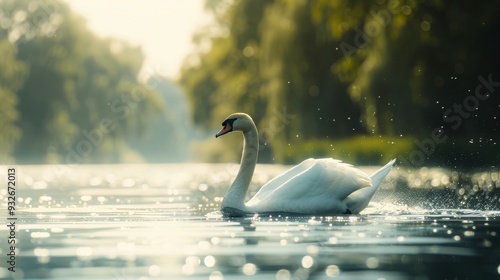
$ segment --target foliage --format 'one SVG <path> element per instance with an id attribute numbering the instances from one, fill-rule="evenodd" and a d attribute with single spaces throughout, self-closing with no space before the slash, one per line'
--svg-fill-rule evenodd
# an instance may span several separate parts
<path id="1" fill-rule="evenodd" d="M 11 154 L 21 163 L 59 162 L 68 164 L 89 162 L 120 161 L 128 149 L 125 139 L 134 134 L 139 134 L 152 115 L 157 114 L 162 108 L 155 91 L 136 80 L 144 58 L 141 49 L 117 40 L 98 38 L 86 28 L 84 20 L 71 11 L 66 3 L 54 0 L 32 1 L 2 0 L 0 4 L 0 42 L 0 51 L 6 55 L 0 63 L 6 71 L 1 74 L 2 86 L 0 92 L 7 102 L 2 102 L 2 106 L 9 107 L 5 111 L 8 115 L 3 125 L 8 133 L 2 131 L 2 137 L 11 139 L 1 139 L 2 153 L 7 155 Z M 19 139 L 14 149 L 11 143 Z M 9 81 L 4 85 L 3 80 Z"/>
<path id="2" fill-rule="evenodd" d="M 363 165 L 376 164 L 381 165 L 399 156 L 408 154 L 415 148 L 411 138 L 407 137 L 402 138 L 380 137 L 370 137 L 358 136 L 353 138 L 333 140 L 327 139 L 311 140 L 303 142 L 292 143 L 283 147 L 281 152 L 284 156 L 283 162 L 288 163 L 292 163 L 299 162 L 304 159 L 310 157 L 314 157 L 318 158 L 329 157 L 340 159 L 346 162 L 351 163 L 355 162 Z"/>
<path id="3" fill-rule="evenodd" d="M 265 1 L 223 1 L 207 0 L 207 8 L 217 19 L 215 26 L 195 38 L 200 49 L 184 65 L 181 81 L 192 103 L 193 120 L 201 126 L 216 128 L 223 118 L 233 111 L 245 111 L 251 114 L 259 127 L 264 130 L 275 127 L 272 134 L 262 137 L 262 143 L 266 143 L 265 158 L 285 162 L 289 161 L 287 145 L 292 144 L 298 156 L 314 143 L 318 144 L 317 153 L 324 148 L 323 140 L 336 145 L 347 139 L 345 148 L 364 154 L 353 159 L 373 158 L 369 154 L 390 154 L 394 146 L 376 147 L 371 145 L 372 141 L 357 141 L 364 138 L 425 139 L 437 128 L 443 129 L 448 137 L 490 139 L 498 135 L 499 123 L 493 116 L 499 107 L 500 97 L 491 90 L 486 101 L 474 99 L 474 91 L 481 83 L 480 76 L 486 79 L 490 75 L 495 82 L 500 80 L 498 68 L 500 38 L 494 35 L 500 26 L 497 15 L 500 10 L 500 2 L 382 0 L 378 1 L 281 0 Z M 443 163 L 444 152 L 455 142 L 447 141 L 437 146 L 435 154 L 429 156 L 427 163 Z M 276 111 L 286 111 L 295 118 L 288 120 L 279 120 Z M 460 119 L 460 125 L 455 125 L 446 115 Z M 458 113 L 456 106 L 474 109 Z M 470 153 L 468 159 L 483 165 Z M 407 141 L 398 152 L 409 148 Z M 494 145 L 490 149 L 498 152 L 500 148 Z M 224 139 L 220 145 L 228 145 Z"/>
<path id="4" fill-rule="evenodd" d="M 18 99 L 16 92 L 21 86 L 24 80 L 27 66 L 15 58 L 15 49 L 5 40 L 0 41 L 0 57 L 3 57 L 0 61 L 0 84 L 0 107 L 0 164 L 7 162 L 12 161 L 11 155 L 15 146 L 15 144 L 21 137 L 22 133 L 16 123 L 19 118 L 19 113 L 17 109 Z"/>
<path id="5" fill-rule="evenodd" d="M 260 40 L 258 30 L 259 19 L 263 16 L 264 8 L 272 2 L 267 0 L 244 0 L 235 5 L 231 1 L 207 1 L 207 6 L 216 15 L 220 25 L 219 36 L 212 38 L 207 38 L 201 33 L 196 36 L 195 40 L 200 46 L 200 55 L 194 59 L 188 60 L 193 67 L 184 67 L 181 82 L 184 86 L 192 104 L 191 108 L 194 122 L 201 125 L 211 126 L 214 119 L 221 120 L 236 109 L 247 112 L 257 119 L 261 117 L 263 112 L 257 108 L 264 105 L 263 97 L 259 96 L 260 77 L 254 74 L 259 72 L 258 56 Z M 210 52 L 203 54 L 203 44 L 208 44 L 212 46 Z M 229 8 L 225 7 L 228 3 L 232 4 Z M 220 11 L 224 14 L 217 15 Z"/>

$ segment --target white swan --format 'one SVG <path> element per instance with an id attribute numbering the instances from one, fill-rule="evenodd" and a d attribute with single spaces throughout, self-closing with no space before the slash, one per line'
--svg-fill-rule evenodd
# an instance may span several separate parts
<path id="1" fill-rule="evenodd" d="M 244 201 L 256 164 L 259 145 L 257 129 L 251 117 L 244 113 L 234 113 L 227 117 L 222 124 L 223 128 L 215 135 L 218 137 L 233 131 L 242 131 L 244 138 L 243 151 L 240 168 L 234 181 L 228 190 L 221 204 L 221 212 L 227 216 L 241 216 L 257 213 L 263 214 L 318 215 L 357 214 L 366 207 L 379 185 L 392 168 L 395 160 L 391 161 L 369 177 L 363 172 L 341 161 L 329 158 L 319 159 L 308 159 L 268 182 L 246 204 Z"/>

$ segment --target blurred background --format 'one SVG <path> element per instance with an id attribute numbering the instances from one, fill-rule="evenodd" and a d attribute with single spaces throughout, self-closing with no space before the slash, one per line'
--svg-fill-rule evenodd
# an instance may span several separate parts
<path id="1" fill-rule="evenodd" d="M 308 157 L 335 157 L 354 164 L 380 164 L 397 157 L 401 166 L 440 166 L 454 168 L 499 167 L 499 137 L 500 85 L 500 1 L 444 1 L 250 0 L 124 1 L 0 0 L 0 164 L 54 164 L 170 162 L 235 162 L 239 160 L 242 144 L 240 135 L 229 135 L 216 140 L 214 136 L 226 116 L 233 112 L 242 111 L 252 115 L 260 131 L 259 163 L 296 163 Z"/>

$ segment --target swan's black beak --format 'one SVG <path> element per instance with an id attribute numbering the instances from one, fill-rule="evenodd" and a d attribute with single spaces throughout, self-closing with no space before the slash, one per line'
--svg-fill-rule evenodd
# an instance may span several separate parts
<path id="1" fill-rule="evenodd" d="M 226 125 L 214 136 L 217 138 L 232 131 L 232 126 L 228 123 L 224 124 Z"/>

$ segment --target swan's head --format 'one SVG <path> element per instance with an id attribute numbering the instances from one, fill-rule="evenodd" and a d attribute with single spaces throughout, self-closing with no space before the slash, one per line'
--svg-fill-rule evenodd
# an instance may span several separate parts
<path id="1" fill-rule="evenodd" d="M 216 138 L 223 135 L 233 131 L 240 131 L 245 132 L 249 130 L 253 127 L 255 127 L 255 125 L 252 119 L 248 114 L 242 113 L 235 113 L 230 115 L 222 122 L 222 124 L 223 128 L 215 135 Z"/>

